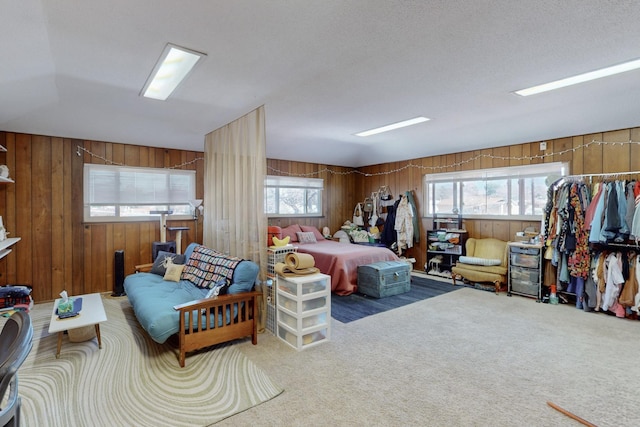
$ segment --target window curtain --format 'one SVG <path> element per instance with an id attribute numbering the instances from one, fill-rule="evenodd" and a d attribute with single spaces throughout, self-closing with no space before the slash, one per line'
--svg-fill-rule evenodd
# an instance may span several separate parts
<path id="1" fill-rule="evenodd" d="M 230 255 L 254 261 L 260 266 L 260 284 L 265 282 L 267 218 L 264 212 L 264 182 L 266 175 L 265 120 L 264 105 L 248 114 L 206 135 L 205 139 L 204 216 L 203 245 Z M 266 293 L 259 307 L 259 330 L 263 332 L 266 322 Z M 257 290 L 262 290 L 263 286 L 258 285 Z"/>

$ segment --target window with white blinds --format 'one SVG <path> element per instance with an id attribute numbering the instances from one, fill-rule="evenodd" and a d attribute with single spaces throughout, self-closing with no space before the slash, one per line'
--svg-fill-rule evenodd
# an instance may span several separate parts
<path id="1" fill-rule="evenodd" d="M 301 177 L 279 176 L 267 176 L 265 180 L 265 213 L 270 217 L 315 217 L 322 216 L 322 192 L 324 185 L 323 179 Z"/>
<path id="2" fill-rule="evenodd" d="M 103 222 L 149 220 L 158 218 L 157 214 L 151 214 L 150 211 L 173 211 L 168 219 L 186 219 L 191 217 L 191 207 L 188 201 L 195 199 L 195 171 L 185 170 L 135 167 L 92 164 L 84 164 L 84 222 Z"/>

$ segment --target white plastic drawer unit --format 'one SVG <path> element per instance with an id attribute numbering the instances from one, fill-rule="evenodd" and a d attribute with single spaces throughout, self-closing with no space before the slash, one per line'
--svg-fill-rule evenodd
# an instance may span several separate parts
<path id="1" fill-rule="evenodd" d="M 298 350 L 322 343 L 330 338 L 331 312 L 331 277 L 322 273 L 292 277 L 278 276 L 277 289 L 277 336 L 289 345 Z"/>

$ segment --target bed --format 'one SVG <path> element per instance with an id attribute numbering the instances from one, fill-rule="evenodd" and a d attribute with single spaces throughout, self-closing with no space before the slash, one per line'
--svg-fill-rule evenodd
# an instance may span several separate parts
<path id="1" fill-rule="evenodd" d="M 325 239 L 315 227 L 295 224 L 282 229 L 282 237 L 289 236 L 291 242 L 298 248 L 297 252 L 310 254 L 314 256 L 316 267 L 323 273 L 331 276 L 331 290 L 338 295 L 348 295 L 357 291 L 357 267 L 381 261 L 391 261 L 400 259 L 396 254 L 387 248 L 339 242 Z"/>

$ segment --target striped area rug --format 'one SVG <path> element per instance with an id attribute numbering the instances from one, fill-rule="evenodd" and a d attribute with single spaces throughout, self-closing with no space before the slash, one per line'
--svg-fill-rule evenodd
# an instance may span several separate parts
<path id="1" fill-rule="evenodd" d="M 36 426 L 207 426 L 273 398 L 284 391 L 269 379 L 267 375 L 231 344 L 220 345 L 210 349 L 188 355 L 185 368 L 179 368 L 176 349 L 171 344 L 159 345 L 151 340 L 139 325 L 126 298 L 113 298 L 102 296 L 108 320 L 100 325 L 103 349 L 98 349 L 97 339 L 72 344 L 64 336 L 60 359 L 55 358 L 57 335 L 48 335 L 48 325 L 53 303 L 37 304 L 31 312 L 34 328 L 34 344 L 31 353 L 19 371 L 19 393 L 22 398 L 22 425 Z"/>

